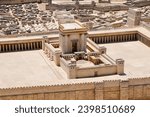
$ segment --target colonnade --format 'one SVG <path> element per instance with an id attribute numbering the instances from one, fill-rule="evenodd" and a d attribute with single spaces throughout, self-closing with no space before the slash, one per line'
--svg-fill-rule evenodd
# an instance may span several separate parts
<path id="1" fill-rule="evenodd" d="M 94 41 L 94 42 L 98 44 L 102 43 L 106 43 L 121 42 L 132 41 L 136 41 L 137 39 L 137 34 L 136 33 L 134 34 L 126 34 L 122 35 L 124 34 L 120 35 L 110 35 L 106 36 L 108 35 L 104 36 L 95 36 L 94 38 L 94 36 L 90 38 Z"/>
<path id="2" fill-rule="evenodd" d="M 143 35 L 138 35 L 137 37 L 139 41 L 140 41 L 149 47 L 150 47 L 150 39 L 147 37 L 141 36 Z"/>
<path id="3" fill-rule="evenodd" d="M 39 42 L 31 42 L 17 43 L 2 44 L 0 44 L 0 52 L 7 52 L 20 51 L 31 50 L 42 49 L 42 41 L 37 41 Z"/>

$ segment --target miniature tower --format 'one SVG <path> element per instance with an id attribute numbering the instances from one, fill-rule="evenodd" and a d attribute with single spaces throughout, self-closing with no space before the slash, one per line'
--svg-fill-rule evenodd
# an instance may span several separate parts
<path id="1" fill-rule="evenodd" d="M 60 47 L 62 51 L 63 54 L 71 54 L 71 53 L 83 51 L 86 52 L 86 44 L 87 32 L 87 28 L 83 26 L 78 22 L 76 22 L 72 23 L 60 24 L 59 31 L 59 39 Z"/>
<path id="2" fill-rule="evenodd" d="M 141 17 L 141 12 L 135 9 L 129 9 L 128 12 L 128 17 L 127 22 L 128 26 L 132 27 L 140 25 Z"/>
<path id="3" fill-rule="evenodd" d="M 124 60 L 122 59 L 118 59 L 116 60 L 117 68 L 117 74 L 122 75 L 124 74 Z"/>

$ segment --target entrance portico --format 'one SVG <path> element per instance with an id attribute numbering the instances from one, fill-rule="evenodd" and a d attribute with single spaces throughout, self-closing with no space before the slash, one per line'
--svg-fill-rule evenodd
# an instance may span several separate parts
<path id="1" fill-rule="evenodd" d="M 76 52 L 82 51 L 86 52 L 86 41 L 87 29 L 81 24 L 77 22 L 73 22 L 75 23 L 71 23 L 61 24 L 59 29 L 60 31 L 60 38 L 59 36 L 60 47 L 62 51 L 63 54 L 68 54 Z"/>

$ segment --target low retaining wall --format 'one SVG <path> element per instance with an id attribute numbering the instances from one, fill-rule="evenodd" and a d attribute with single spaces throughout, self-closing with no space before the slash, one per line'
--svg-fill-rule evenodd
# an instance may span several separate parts
<path id="1" fill-rule="evenodd" d="M 147 36 L 139 32 L 138 36 L 137 34 L 137 39 L 149 47 L 150 47 L 150 38 Z"/>
<path id="2" fill-rule="evenodd" d="M 109 65 L 105 66 L 97 66 L 93 67 L 81 68 L 77 68 L 76 71 L 76 76 L 77 78 L 88 77 L 94 77 L 99 76 L 110 75 L 117 74 L 117 65 Z"/>
<path id="3" fill-rule="evenodd" d="M 51 59 L 49 60 L 54 60 L 55 64 L 59 66 L 60 64 L 60 60 L 61 50 L 58 48 L 54 48 L 51 44 L 45 43 L 43 49 L 45 52 L 46 55 L 47 53 L 47 57 Z"/>

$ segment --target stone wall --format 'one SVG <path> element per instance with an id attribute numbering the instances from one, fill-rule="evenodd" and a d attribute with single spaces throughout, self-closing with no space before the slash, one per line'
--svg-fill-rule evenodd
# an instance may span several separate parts
<path id="1" fill-rule="evenodd" d="M 81 9 L 91 9 L 95 10 L 108 12 L 109 11 L 113 11 L 128 10 L 129 8 L 129 7 L 123 4 L 115 5 L 109 5 L 105 6 L 99 5 L 94 6 L 90 4 L 80 4 L 79 7 Z M 47 10 L 52 9 L 54 10 L 59 9 L 59 10 L 66 9 L 71 10 L 72 8 L 76 8 L 75 4 L 74 3 L 72 4 L 67 5 L 69 4 L 54 4 L 54 3 L 50 6 L 50 8 L 48 4 L 46 7 Z"/>
<path id="2" fill-rule="evenodd" d="M 111 11 L 115 11 L 128 10 L 130 8 L 128 6 L 124 5 L 109 5 L 111 6 L 107 5 L 109 6 L 98 6 L 94 7 L 94 10 L 102 11 L 106 12 Z"/>
<path id="3" fill-rule="evenodd" d="M 61 50 L 58 48 L 53 47 L 52 45 L 44 42 L 42 43 L 45 43 L 43 49 L 45 51 L 45 55 L 46 54 L 49 59 L 50 57 L 50 60 L 54 60 L 55 63 L 58 67 L 60 64 L 60 60 Z"/>
<path id="4" fill-rule="evenodd" d="M 73 84 L 69 83 L 57 85 L 50 86 L 46 86 L 26 87 L 18 88 L 0 89 L 0 99 L 26 99 L 24 100 L 31 99 L 41 99 L 39 100 L 48 99 L 98 99 L 146 99 L 150 99 L 150 77 L 146 78 L 142 78 L 123 80 L 114 80 L 116 81 L 110 80 L 112 81 L 94 82 L 94 81 L 90 83 L 84 82 L 86 83 L 75 83 Z M 114 42 L 120 42 L 120 39 L 127 41 L 139 40 L 140 41 L 144 43 L 150 47 L 150 39 L 143 34 L 139 32 L 132 32 L 132 34 L 128 35 L 124 34 L 121 37 L 121 33 L 118 37 L 116 34 L 112 35 L 111 33 L 107 36 L 109 37 L 103 36 L 107 34 L 99 34 L 94 37 L 93 40 L 98 43 L 102 43 L 101 42 L 97 42 L 97 40 L 104 40 L 105 44 L 107 41 L 105 40 L 110 40 L 107 42 L 111 42 L 111 36 L 113 36 Z M 1 45 L 7 44 L 11 44 L 9 43 L 11 42 L 1 42 Z M 42 44 L 42 40 L 40 38 L 40 49 Z M 11 43 L 15 43 L 20 44 L 20 41 L 19 43 L 15 42 L 12 41 Z M 37 39 L 33 41 L 37 42 Z M 15 46 L 10 46 L 12 47 L 16 47 L 16 44 Z M 25 43 L 24 47 L 27 46 Z M 34 48 L 34 44 L 32 42 L 33 46 Z M 92 38 L 92 35 L 89 36 Z M 25 42 L 29 42 L 29 40 L 27 41 Z M 23 41 L 22 39 L 21 44 Z M 130 40 L 125 40 L 128 39 Z"/>
<path id="5" fill-rule="evenodd" d="M 146 0 L 142 0 L 144 1 L 137 1 L 136 3 L 136 1 L 131 4 L 135 7 L 139 7 L 148 6 L 150 5 L 150 1 Z"/>
<path id="6" fill-rule="evenodd" d="M 20 4 L 25 3 L 37 2 L 41 2 L 45 0 L 0 0 L 0 4 L 18 4 L 22 3 Z"/>
<path id="7" fill-rule="evenodd" d="M 102 66 L 88 67 L 90 68 L 86 67 L 88 68 L 77 68 L 76 72 L 76 76 L 77 78 L 88 77 L 92 77 L 96 76 L 94 77 L 99 76 L 110 75 L 117 74 L 117 66 L 115 65 L 106 65 Z"/>
<path id="8" fill-rule="evenodd" d="M 139 32 L 139 34 L 137 36 L 138 40 L 140 41 L 149 47 L 150 47 L 150 38 L 145 35 L 143 35 L 143 34 Z"/>
<path id="9" fill-rule="evenodd" d="M 100 49 L 99 45 L 98 45 L 90 39 L 88 37 L 87 39 L 87 46 L 89 46 L 92 50 L 97 51 L 98 51 L 99 53 Z"/>
<path id="10" fill-rule="evenodd" d="M 68 65 L 65 59 L 64 58 L 60 58 L 60 65 L 63 70 L 68 74 L 69 74 L 69 70 Z"/>
<path id="11" fill-rule="evenodd" d="M 0 99 L 4 100 L 9 99 L 13 99 L 17 100 L 21 99 L 26 100 L 83 100 L 103 100 L 101 99 L 114 100 L 119 99 L 126 100 L 130 99 L 131 100 L 139 99 L 141 100 L 150 99 L 150 79 L 149 77 L 147 78 L 142 78 L 123 80 L 118 80 L 112 81 L 114 80 L 108 81 L 99 82 L 83 83 L 79 84 L 79 83 L 70 84 L 66 84 L 50 86 L 44 86 L 23 88 L 5 89 L 0 89 Z"/>
<path id="12" fill-rule="evenodd" d="M 4 35 L 0 35 L 0 38 L 13 38 L 25 36 L 38 36 L 45 35 L 54 34 L 58 34 L 58 30 L 52 30 L 54 31 L 44 32 L 36 32 L 30 33 L 18 34 L 6 35 L 2 36 Z M 57 38 L 58 38 L 58 37 L 57 36 Z"/>
<path id="13" fill-rule="evenodd" d="M 93 35 L 90 35 L 89 38 L 93 40 L 91 41 L 94 41 L 96 44 L 107 43 L 122 42 L 133 41 L 137 41 L 138 40 L 137 37 L 137 32 L 127 32 L 125 33 L 115 33 L 117 34 L 113 33 L 111 34 L 112 33 L 101 34 L 95 35 L 97 34 Z"/>
<path id="14" fill-rule="evenodd" d="M 61 67 L 67 74 L 68 79 L 75 79 L 88 77 L 92 77 L 108 75 L 119 74 L 124 74 L 124 60 L 120 59 L 118 59 L 115 61 L 109 58 L 107 55 L 104 54 L 100 56 L 101 60 L 102 58 L 107 60 L 109 62 L 93 66 L 83 67 L 85 66 L 79 66 L 76 64 L 76 60 L 74 61 L 70 60 L 68 61 L 62 57 L 61 59 L 60 57 L 60 65 Z M 92 53 L 94 54 L 98 54 L 99 57 L 99 53 Z M 68 57 L 66 56 L 65 58 L 69 58 L 69 55 Z"/>

